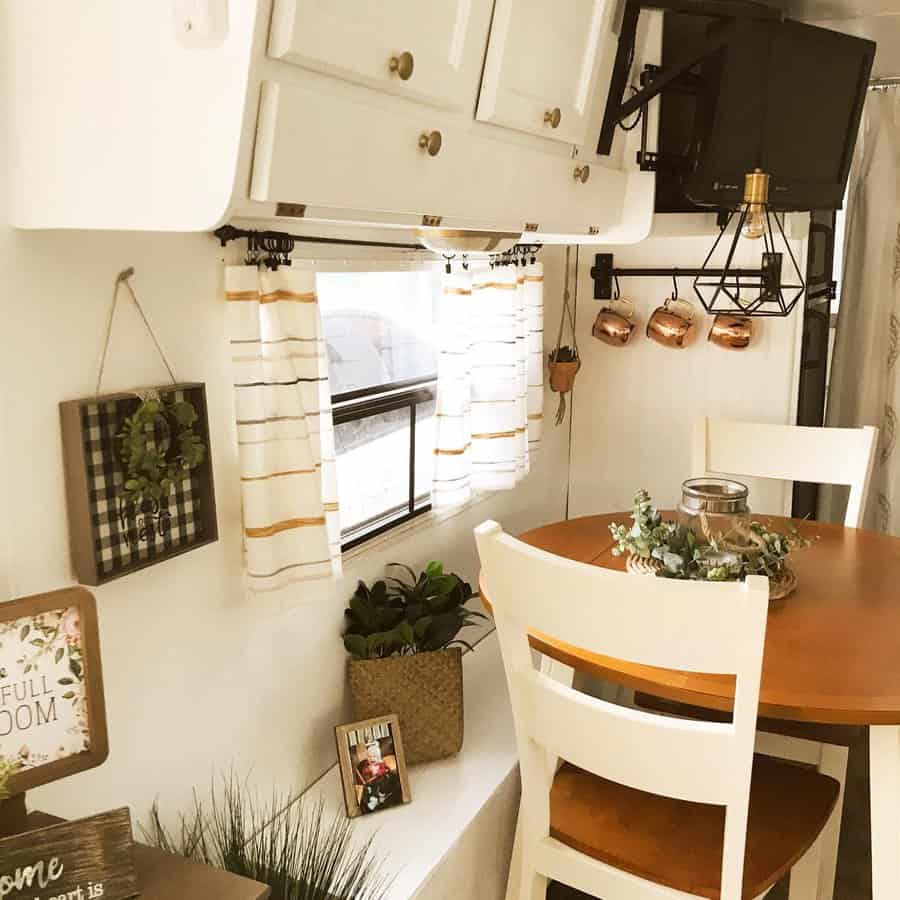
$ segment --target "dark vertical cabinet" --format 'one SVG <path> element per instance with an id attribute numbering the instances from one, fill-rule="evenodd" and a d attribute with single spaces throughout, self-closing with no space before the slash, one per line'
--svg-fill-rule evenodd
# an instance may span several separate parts
<path id="1" fill-rule="evenodd" d="M 803 309 L 803 328 L 798 401 L 796 424 L 806 426 L 824 426 L 829 355 L 830 312 L 834 292 L 835 210 L 812 211 L 807 264 L 807 294 Z M 792 514 L 796 517 L 816 518 L 819 485 L 796 481 L 793 490 Z"/>

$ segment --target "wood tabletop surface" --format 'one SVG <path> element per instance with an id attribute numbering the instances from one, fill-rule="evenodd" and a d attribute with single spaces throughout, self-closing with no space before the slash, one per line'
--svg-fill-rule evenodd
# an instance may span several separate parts
<path id="1" fill-rule="evenodd" d="M 793 525 L 803 536 L 819 538 L 812 547 L 793 553 L 790 564 L 799 579 L 794 594 L 770 604 L 762 676 L 759 715 L 783 720 L 840 724 L 900 724 L 900 538 L 826 523 L 758 516 L 781 532 Z M 616 660 L 536 634 L 530 640 L 535 649 L 582 672 L 668 699 L 712 709 L 729 710 L 733 701 L 732 676 L 672 671 Z M 568 559 L 624 571 L 626 558 L 613 556 L 609 523 L 630 521 L 626 512 L 568 520 L 540 527 L 518 536 L 527 543 Z M 490 600 L 482 589 L 484 603 L 490 611 Z"/>

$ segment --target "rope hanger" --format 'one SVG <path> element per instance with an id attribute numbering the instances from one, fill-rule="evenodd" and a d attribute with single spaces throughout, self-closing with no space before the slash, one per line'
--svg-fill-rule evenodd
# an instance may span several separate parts
<path id="1" fill-rule="evenodd" d="M 120 272 L 116 277 L 113 295 L 107 322 L 103 347 L 97 377 L 94 395 L 99 396 L 112 332 L 113 323 L 121 285 L 125 284 L 144 325 L 152 340 L 173 384 L 178 384 L 173 371 L 163 351 L 159 341 L 144 311 L 132 286 L 130 280 L 134 273 L 134 267 L 128 267 Z"/>

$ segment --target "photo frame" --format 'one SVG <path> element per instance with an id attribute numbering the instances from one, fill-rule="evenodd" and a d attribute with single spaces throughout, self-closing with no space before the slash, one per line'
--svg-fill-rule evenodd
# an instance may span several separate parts
<path id="1" fill-rule="evenodd" d="M 82 587 L 72 587 L 0 603 L 0 756 L 20 765 L 9 780 L 9 792 L 16 794 L 102 764 L 108 756 L 108 739 L 95 597 Z"/>
<path id="2" fill-rule="evenodd" d="M 376 812 L 410 802 L 411 798 L 407 769 L 398 719 L 397 715 L 386 715 L 354 723 L 337 726 L 335 730 L 338 757 L 347 816 L 351 818 Z"/>
<path id="3" fill-rule="evenodd" d="M 70 541 L 74 570 L 80 584 L 98 585 L 216 541 L 218 537 L 205 385 L 201 383 L 182 383 L 62 402 L 60 408 Z M 189 401 L 198 416 L 193 428 L 207 448 L 202 463 L 174 484 L 170 494 L 160 501 L 143 501 L 138 508 L 124 498 L 126 476 L 120 454 L 120 436 L 125 419 L 139 407 L 142 396 L 153 393 L 168 402 Z M 158 445 L 172 446 L 172 436 L 161 421 L 149 436 Z"/>

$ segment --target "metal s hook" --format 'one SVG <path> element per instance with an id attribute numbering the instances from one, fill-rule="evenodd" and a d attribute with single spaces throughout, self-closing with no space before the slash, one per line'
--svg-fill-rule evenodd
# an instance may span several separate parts
<path id="1" fill-rule="evenodd" d="M 454 253 L 450 255 L 444 254 L 441 255 L 445 261 L 445 272 L 448 276 L 452 271 L 451 262 L 455 257 Z"/>
<path id="2" fill-rule="evenodd" d="M 464 271 L 468 271 L 469 266 L 468 261 L 467 254 L 463 254 L 462 257 L 462 267 Z"/>
<path id="3" fill-rule="evenodd" d="M 673 292 L 671 298 L 673 301 L 678 299 L 678 295 L 679 293 L 678 289 L 677 276 L 677 270 L 673 269 L 672 272 Z"/>
<path id="4" fill-rule="evenodd" d="M 614 275 L 614 300 L 619 300 L 621 296 L 621 292 L 620 287 L 618 275 Z"/>

